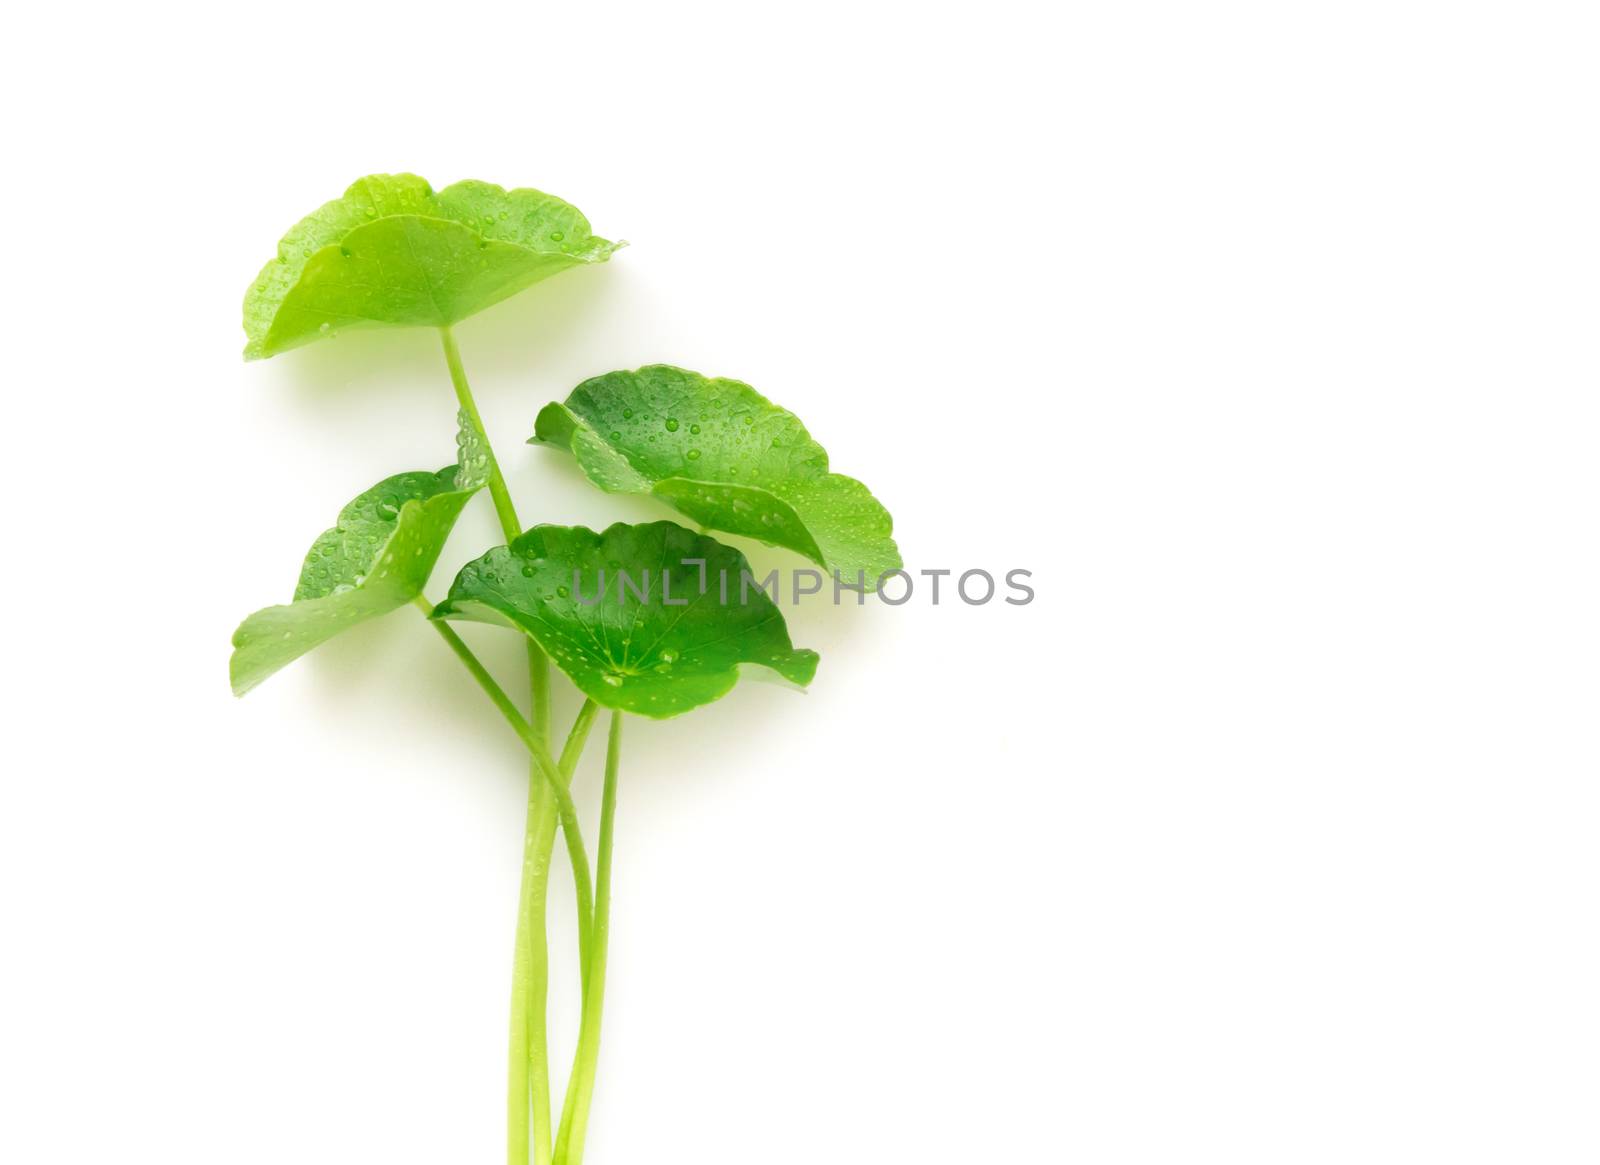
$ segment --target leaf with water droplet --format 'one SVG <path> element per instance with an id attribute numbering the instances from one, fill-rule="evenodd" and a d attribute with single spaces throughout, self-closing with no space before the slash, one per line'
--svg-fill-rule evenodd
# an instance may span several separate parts
<path id="1" fill-rule="evenodd" d="M 746 536 L 796 551 L 852 583 L 863 575 L 870 590 L 884 572 L 901 567 L 889 513 L 858 480 L 829 471 L 828 456 L 797 418 L 740 381 L 709 378 L 677 367 L 658 365 L 596 377 L 578 386 L 563 403 L 550 403 L 539 413 L 533 442 L 568 448 L 591 481 L 608 492 L 653 494 L 705 527 Z M 675 418 L 684 414 L 708 418 L 682 433 Z"/>
<path id="2" fill-rule="evenodd" d="M 550 276 L 579 265 L 606 261 L 620 245 L 592 234 L 588 221 L 574 206 L 531 188 L 507 190 L 485 182 L 464 180 L 435 193 L 426 181 L 410 173 L 364 177 L 290 229 L 249 290 L 244 301 L 245 358 L 264 358 L 357 325 L 444 326 L 460 321 Z"/>
<path id="3" fill-rule="evenodd" d="M 583 527 L 540 526 L 464 567 L 434 617 L 472 620 L 519 629 L 534 639 L 585 694 L 604 705 L 655 718 L 671 717 L 722 697 L 735 685 L 743 666 L 758 665 L 801 687 L 811 682 L 818 658 L 813 651 L 793 649 L 781 612 L 755 582 L 744 585 L 750 566 L 740 552 L 669 521 L 638 525 L 615 524 L 600 534 Z M 726 601 L 720 580 L 727 577 Z"/>
<path id="4" fill-rule="evenodd" d="M 240 696 L 289 663 L 354 624 L 404 606 L 420 594 L 462 508 L 480 485 L 458 486 L 458 468 L 453 465 L 438 471 L 402 473 L 378 483 L 345 506 L 336 525 L 319 536 L 307 554 L 292 602 L 259 610 L 247 618 L 234 633 L 230 672 L 234 693 Z"/>

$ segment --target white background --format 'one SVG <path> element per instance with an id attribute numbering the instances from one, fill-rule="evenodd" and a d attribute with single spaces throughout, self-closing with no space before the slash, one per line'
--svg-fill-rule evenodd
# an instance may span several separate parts
<path id="1" fill-rule="evenodd" d="M 462 350 L 526 518 L 602 523 L 665 511 L 592 490 L 559 455 L 522 446 L 538 407 L 593 373 L 659 359 L 745 379 L 788 407 L 891 507 L 909 566 L 1034 570 L 1032 606 L 803 607 L 791 631 L 824 658 L 809 696 L 756 684 L 680 721 L 630 723 L 623 768 L 611 989 L 590 1163 L 1580 1163 L 1600 1160 L 1596 535 L 1597 88 L 1590 6 L 1533 3 L 766 5 L 762 4 L 92 6 L 7 17 L 6 436 L 11 469 L 4 775 L 0 782 L 0 1158 L 20 1164 L 502 1161 L 504 1038 L 524 773 L 514 741 L 412 611 L 357 629 L 236 702 L 226 688 L 227 635 L 246 612 L 288 598 L 303 549 L 349 497 L 385 474 L 449 461 L 453 402 L 431 333 L 355 333 L 257 365 L 240 362 L 239 298 L 283 229 L 362 173 L 396 169 L 548 188 L 633 245 L 608 265 L 562 276 L 459 327 Z M 486 502 L 462 521 L 431 590 L 496 537 Z M 563 1050 L 574 1027 L 569 947 L 553 1012 Z M 515 671 L 510 635 L 468 628 L 495 666 Z M 559 862 L 551 924 L 570 933 L 569 887 Z M 579 777 L 592 839 L 598 764 Z"/>

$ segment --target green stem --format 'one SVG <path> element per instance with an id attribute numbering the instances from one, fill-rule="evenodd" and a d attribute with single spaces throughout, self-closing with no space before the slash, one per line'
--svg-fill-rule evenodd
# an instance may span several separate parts
<path id="1" fill-rule="evenodd" d="M 452 330 L 447 326 L 439 328 L 449 373 L 460 410 L 471 424 L 488 460 L 490 493 L 507 545 L 515 540 L 523 531 L 504 477 L 472 393 Z M 548 660 L 541 648 L 529 638 L 527 645 L 532 703 L 532 726 L 542 740 L 548 740 L 550 728 L 550 694 Z"/>
<path id="2" fill-rule="evenodd" d="M 613 842 L 623 712 L 614 709 L 609 731 L 596 868 L 596 896 L 590 955 L 586 974 L 580 1035 L 556 1146 L 556 1165 L 581 1165 L 599 1055 L 608 946 Z"/>
<path id="3" fill-rule="evenodd" d="M 489 487 L 494 506 L 507 542 L 513 540 L 521 533 L 522 527 L 472 393 L 452 330 L 448 326 L 439 328 L 450 375 L 460 409 L 472 425 L 488 459 L 489 473 Z"/>
<path id="4" fill-rule="evenodd" d="M 551 1160 L 551 1102 L 546 1011 L 548 992 L 548 943 L 542 921 L 551 850 L 539 841 L 554 828 L 554 798 L 541 781 L 530 781 L 514 953 L 508 1057 L 507 1124 L 507 1165 L 548 1165 Z"/>
<path id="5" fill-rule="evenodd" d="M 431 618 L 433 606 L 421 595 L 413 599 L 413 605 L 429 617 L 429 622 L 448 644 L 522 741 L 530 754 L 534 768 L 543 778 L 544 783 L 554 794 L 572 865 L 578 901 L 580 932 L 593 916 L 593 898 L 587 856 L 583 845 L 576 810 L 566 784 L 543 742 L 504 691 L 461 638 L 446 622 Z"/>
<path id="6" fill-rule="evenodd" d="M 470 648 L 446 622 L 432 618 L 434 607 L 425 597 L 419 594 L 411 600 L 457 656 L 530 751 L 544 752 L 544 743 L 536 738 L 531 727 L 498 683 L 482 664 Z"/>
<path id="7" fill-rule="evenodd" d="M 572 831 L 564 831 L 577 889 L 577 902 L 580 945 L 580 978 L 587 963 L 587 947 L 589 931 L 592 924 L 593 903 L 589 895 L 587 858 L 577 826 L 576 813 L 572 811 Z M 561 754 L 557 767 L 560 790 L 557 801 L 571 807 L 569 790 L 575 770 L 589 736 L 598 707 L 593 700 L 587 698 L 577 714 Z M 553 817 L 540 840 L 541 860 L 547 870 L 553 846 L 555 822 Z M 564 825 L 568 817 L 563 809 L 559 814 Z"/>
<path id="8" fill-rule="evenodd" d="M 594 700 L 586 698 L 578 713 L 558 762 L 558 768 L 564 784 L 569 786 L 598 711 L 598 706 Z"/>
<path id="9" fill-rule="evenodd" d="M 555 798 L 542 781 L 530 784 L 516 937 L 510 1023 L 508 1090 L 508 1165 L 525 1165 L 529 1160 L 529 1116 L 531 1103 L 531 1142 L 534 1165 L 550 1165 L 552 1138 L 547 1018 L 548 984 L 548 945 L 544 924 L 550 866 L 556 823 Z M 596 705 L 586 700 L 570 731 L 557 766 L 563 785 L 569 785 L 593 723 Z"/>
<path id="10" fill-rule="evenodd" d="M 551 1108 L 547 1044 L 548 946 L 544 924 L 550 863 L 557 817 L 563 825 L 577 893 L 581 976 L 587 979 L 588 949 L 593 910 L 587 860 L 568 787 L 598 710 L 593 700 L 584 701 L 563 748 L 559 765 L 552 765 L 544 745 L 497 682 L 452 627 L 431 618 L 433 607 L 420 595 L 413 600 L 529 749 L 533 768 L 543 779 L 530 780 L 514 957 L 508 1080 L 508 1165 L 548 1165 L 551 1160 Z"/>
<path id="11" fill-rule="evenodd" d="M 565 788 L 570 789 L 576 766 L 597 714 L 598 706 L 593 699 L 586 698 L 578 713 L 558 764 L 559 773 Z M 577 895 L 580 980 L 586 978 L 589 963 L 593 916 L 593 901 L 585 899 L 587 884 L 578 884 Z M 566 829 L 566 819 L 562 818 L 563 832 L 576 883 L 580 866 L 587 872 L 587 862 L 575 815 L 570 830 Z M 551 836 L 545 843 L 546 861 L 553 844 L 553 826 Z"/>

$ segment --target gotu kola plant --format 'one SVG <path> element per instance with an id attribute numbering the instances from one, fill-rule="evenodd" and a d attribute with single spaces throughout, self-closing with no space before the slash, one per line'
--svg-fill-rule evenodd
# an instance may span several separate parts
<path id="1" fill-rule="evenodd" d="M 818 656 L 792 645 L 784 618 L 739 551 L 710 536 L 719 530 L 794 550 L 862 589 L 901 565 L 887 512 L 860 482 L 830 471 L 826 454 L 794 416 L 742 383 L 661 365 L 597 376 L 539 412 L 532 441 L 565 448 L 600 489 L 657 497 L 701 529 L 661 521 L 593 530 L 547 524 L 524 529 L 478 412 L 451 328 L 464 319 L 566 268 L 605 261 L 621 246 L 596 236 L 578 209 L 545 193 L 466 180 L 437 192 L 415 175 L 365 177 L 290 229 L 244 300 L 245 358 L 266 358 L 354 327 L 387 325 L 437 328 L 457 407 L 457 462 L 440 470 L 401 472 L 356 495 L 307 553 L 291 602 L 253 613 L 234 633 L 230 678 L 238 695 L 348 627 L 410 605 L 418 610 L 489 699 L 529 757 L 529 788 L 513 967 L 508 1094 L 508 1164 L 579 1165 L 598 1062 L 608 947 L 613 842 L 623 716 L 673 717 L 727 695 L 745 667 L 758 666 L 801 688 L 812 681 Z M 581 992 L 577 1049 L 557 1119 L 546 1040 L 548 872 L 558 830 L 563 834 L 575 884 Z M 463 567 L 437 606 L 423 592 L 458 515 L 486 487 L 506 541 Z M 524 711 L 450 625 L 454 619 L 494 624 L 523 637 L 532 698 Z M 592 868 L 569 787 L 601 708 L 610 710 L 597 845 Z M 582 693 L 582 704 L 559 749 L 551 732 L 551 663 Z"/>

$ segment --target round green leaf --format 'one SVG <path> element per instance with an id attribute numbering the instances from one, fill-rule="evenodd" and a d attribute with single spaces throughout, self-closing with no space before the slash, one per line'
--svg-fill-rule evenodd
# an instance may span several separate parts
<path id="1" fill-rule="evenodd" d="M 749 576 L 748 562 L 738 551 L 668 521 L 640 525 L 615 524 L 600 534 L 583 527 L 540 526 L 464 567 L 434 617 L 472 620 L 510 627 L 531 635 L 585 694 L 604 705 L 655 718 L 671 717 L 718 699 L 735 685 L 742 665 L 757 664 L 802 687 L 813 679 L 818 657 L 814 651 L 793 649 L 780 610 Z"/>
<path id="2" fill-rule="evenodd" d="M 353 183 L 343 196 L 322 206 L 291 229 L 279 244 L 277 258 L 265 265 L 245 297 L 246 359 L 264 358 L 350 327 L 372 325 L 447 326 L 488 307 L 549 276 L 576 265 L 605 261 L 619 245 L 593 235 L 583 214 L 561 199 L 530 189 L 507 190 L 488 183 L 464 180 L 435 194 L 426 181 L 412 174 L 368 176 Z"/>
<path id="3" fill-rule="evenodd" d="M 537 417 L 535 441 L 571 450 L 588 479 L 608 492 L 654 494 L 701 525 L 792 549 L 840 575 L 846 583 L 873 588 L 883 573 L 901 567 L 889 513 L 857 479 L 829 472 L 827 452 L 812 439 L 799 419 L 740 381 L 708 377 L 672 366 L 657 365 L 595 377 L 578 386 L 563 403 L 548 404 Z"/>
<path id="4" fill-rule="evenodd" d="M 353 625 L 403 606 L 420 594 L 461 509 L 483 482 L 469 460 L 464 459 L 465 471 L 453 465 L 435 473 L 411 472 L 387 478 L 360 495 L 341 510 L 338 523 L 317 538 L 304 562 L 292 603 L 262 609 L 248 617 L 234 633 L 230 672 L 234 695 L 242 695 L 290 662 Z"/>

